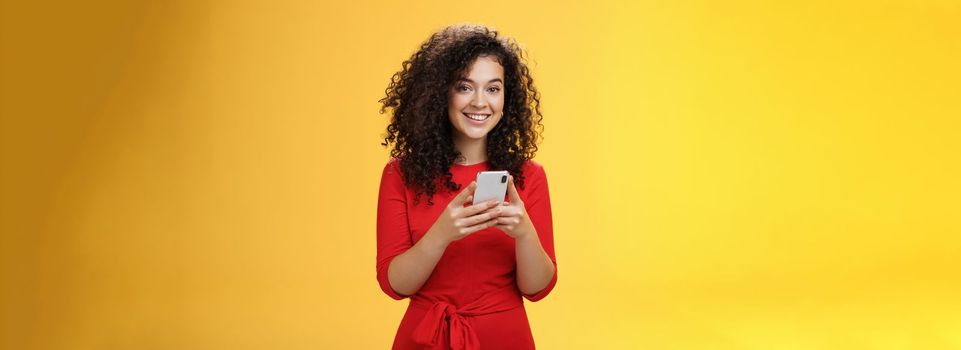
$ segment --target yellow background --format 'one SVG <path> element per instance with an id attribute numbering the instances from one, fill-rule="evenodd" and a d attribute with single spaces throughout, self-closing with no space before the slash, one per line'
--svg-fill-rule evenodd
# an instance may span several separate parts
<path id="1" fill-rule="evenodd" d="M 549 298 L 527 305 L 536 342 L 544 349 L 961 349 L 961 161 L 961 4 L 948 1 L 806 1 L 458 2 L 116 1 L 45 3 L 5 1 L 2 7 L 2 84 L 0 250 L 2 281 L 0 347 L 9 349 L 387 349 L 406 306 L 383 295 L 374 280 L 376 195 L 387 152 L 379 144 L 388 119 L 377 110 L 390 76 L 429 34 L 447 24 L 466 21 L 488 24 L 517 39 L 529 50 L 536 82 L 543 95 L 546 131 L 537 160 L 547 168 L 552 195 L 560 282 Z"/>

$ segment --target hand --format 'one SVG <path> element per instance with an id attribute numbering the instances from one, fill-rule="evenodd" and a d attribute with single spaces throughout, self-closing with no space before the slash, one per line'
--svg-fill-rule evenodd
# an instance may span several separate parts
<path id="1" fill-rule="evenodd" d="M 508 185 L 509 203 L 505 202 L 501 208 L 499 217 L 495 220 L 497 221 L 496 227 L 504 232 L 516 240 L 526 238 L 532 236 L 536 237 L 536 233 L 527 213 L 525 205 L 521 199 L 513 183 L 513 176 L 510 175 Z"/>
<path id="2" fill-rule="evenodd" d="M 476 205 L 470 205 L 473 199 L 473 194 L 476 187 L 476 182 L 472 182 L 453 199 L 448 205 L 425 235 L 431 235 L 438 238 L 442 243 L 446 244 L 463 238 L 472 233 L 495 225 L 501 210 L 498 200 L 487 201 Z"/>

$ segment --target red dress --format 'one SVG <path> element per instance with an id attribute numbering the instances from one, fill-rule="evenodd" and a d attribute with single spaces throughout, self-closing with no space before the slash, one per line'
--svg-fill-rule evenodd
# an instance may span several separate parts
<path id="1" fill-rule="evenodd" d="M 393 349 L 534 349 L 534 343 L 521 296 L 533 302 L 542 299 L 554 288 L 557 278 L 552 229 L 551 210 L 546 176 L 542 167 L 534 161 L 527 161 L 522 168 L 525 180 L 525 189 L 517 189 L 544 249 L 554 263 L 555 273 L 549 284 L 535 295 L 525 295 L 518 289 L 515 278 L 516 262 L 514 239 L 497 228 L 480 230 L 449 244 L 430 276 L 419 291 L 409 297 L 410 302 L 394 339 Z M 390 287 L 387 276 L 388 266 L 394 257 L 406 251 L 425 234 L 458 192 L 440 191 L 433 196 L 434 206 L 428 206 L 425 194 L 414 206 L 414 191 L 404 185 L 398 160 L 392 159 L 384 168 L 380 185 L 377 218 L 377 279 L 382 290 L 391 297 L 398 300 L 408 297 L 400 295 Z M 462 188 L 474 180 L 477 172 L 489 170 L 487 162 L 470 165 L 454 165 L 450 168 L 454 181 Z"/>

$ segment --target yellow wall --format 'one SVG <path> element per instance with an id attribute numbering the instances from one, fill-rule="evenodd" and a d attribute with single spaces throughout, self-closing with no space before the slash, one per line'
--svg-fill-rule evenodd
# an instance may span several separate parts
<path id="1" fill-rule="evenodd" d="M 0 348 L 13 349 L 387 349 L 406 305 L 382 295 L 374 279 L 374 219 L 379 175 L 388 154 L 378 143 L 388 120 L 376 111 L 391 74 L 432 31 L 453 22 L 471 21 L 493 25 L 528 47 L 543 100 L 546 134 L 537 160 L 547 167 L 554 206 L 559 282 L 551 297 L 528 306 L 535 338 L 542 349 L 961 349 L 961 157 L 961 3 L 942 1 L 675 2 L 654 1 L 518 4 L 514 2 L 363 2 L 117 1 L 75 2 L 53 5 L 21 1 L 2 5 L 2 82 L 0 256 L 2 278 Z"/>

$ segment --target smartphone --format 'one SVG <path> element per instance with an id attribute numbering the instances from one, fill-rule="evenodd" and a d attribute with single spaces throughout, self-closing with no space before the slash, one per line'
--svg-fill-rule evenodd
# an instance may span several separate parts
<path id="1" fill-rule="evenodd" d="M 476 181 L 477 187 L 475 190 L 473 200 L 474 205 L 492 200 L 497 200 L 503 202 L 507 193 L 508 179 L 509 174 L 508 171 L 483 171 L 477 173 Z"/>

